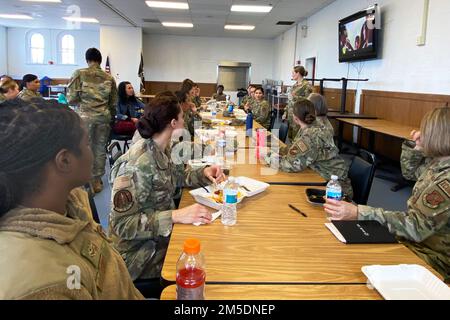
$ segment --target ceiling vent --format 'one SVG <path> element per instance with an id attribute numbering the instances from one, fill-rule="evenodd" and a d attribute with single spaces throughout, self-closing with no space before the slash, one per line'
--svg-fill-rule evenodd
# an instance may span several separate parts
<path id="1" fill-rule="evenodd" d="M 275 24 L 280 25 L 290 25 L 294 24 L 294 21 L 279 21 Z"/>
<path id="2" fill-rule="evenodd" d="M 160 20 L 156 19 L 143 19 L 143 22 L 148 23 L 160 23 Z"/>

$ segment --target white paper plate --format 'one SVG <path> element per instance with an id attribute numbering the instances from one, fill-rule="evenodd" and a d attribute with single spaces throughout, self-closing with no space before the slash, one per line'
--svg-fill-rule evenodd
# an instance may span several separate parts
<path id="1" fill-rule="evenodd" d="M 250 197 L 260 193 L 266 190 L 269 186 L 269 184 L 245 177 L 237 177 L 236 181 L 239 185 L 244 186 L 250 190 L 250 192 L 240 187 L 239 191 L 242 195 L 238 200 L 238 204 L 246 197 Z M 222 204 L 218 203 L 212 199 L 212 187 L 210 186 L 205 187 L 209 192 L 202 188 L 198 188 L 190 191 L 190 193 L 198 203 L 202 204 L 220 211 Z"/>
<path id="2" fill-rule="evenodd" d="M 362 271 L 367 276 L 368 280 L 386 300 L 450 300 L 450 289 L 447 285 L 428 270 L 422 266 L 416 265 L 400 264 L 402 265 L 377 265 L 363 266 Z"/>

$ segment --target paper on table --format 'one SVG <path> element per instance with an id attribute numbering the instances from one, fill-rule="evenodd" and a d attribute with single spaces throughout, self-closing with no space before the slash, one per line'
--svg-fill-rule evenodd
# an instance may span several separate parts
<path id="1" fill-rule="evenodd" d="M 215 221 L 222 213 L 220 210 L 214 213 L 212 213 L 212 217 L 211 222 Z M 199 222 L 197 223 L 193 223 L 193 225 L 198 226 L 202 225 L 204 223 Z"/>
<path id="2" fill-rule="evenodd" d="M 325 223 L 325 225 L 335 236 L 338 240 L 344 243 L 346 243 L 347 242 L 340 232 L 339 231 L 334 225 L 333 223 Z"/>

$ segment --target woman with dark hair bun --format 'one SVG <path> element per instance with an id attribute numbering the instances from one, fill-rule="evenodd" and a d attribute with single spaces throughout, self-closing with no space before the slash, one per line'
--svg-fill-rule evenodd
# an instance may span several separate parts
<path id="1" fill-rule="evenodd" d="M 99 224 L 93 221 L 87 193 L 81 187 L 90 180 L 93 157 L 89 145 L 87 131 L 78 115 L 70 109 L 53 101 L 37 99 L 27 102 L 18 99 L 3 103 L 0 109 L 0 143 L 3 147 L 0 158 L 0 299 L 84 299 L 144 299 L 134 286 L 121 256 L 114 250 Z"/>
<path id="2" fill-rule="evenodd" d="M 332 175 L 337 175 L 344 194 L 351 199 L 353 194 L 351 183 L 348 177 L 348 171 L 349 167 L 339 155 L 339 151 L 332 140 L 329 137 L 329 133 L 320 125 L 316 122 L 316 112 L 312 102 L 304 98 L 299 98 L 293 106 L 293 110 L 294 114 L 293 118 L 300 128 L 290 147 L 281 151 L 281 155 L 268 153 L 265 158 L 266 163 L 275 168 L 287 172 L 300 172 L 307 168 L 314 170 L 326 180 L 330 180 Z"/>
<path id="3" fill-rule="evenodd" d="M 40 89 L 40 82 L 37 76 L 32 74 L 26 74 L 23 78 L 20 87 L 21 92 L 19 93 L 18 97 L 24 101 L 28 101 L 35 98 L 42 98 L 41 94 L 37 91 Z"/>
<path id="4" fill-rule="evenodd" d="M 176 162 L 177 150 L 171 148 L 171 137 L 178 131 L 184 128 L 183 112 L 179 105 L 177 97 L 171 94 L 157 95 L 145 109 L 144 115 L 140 118 L 137 127 L 142 139 L 137 140 L 127 153 L 117 160 L 111 171 L 112 191 L 112 208 L 110 216 L 110 231 L 113 236 L 116 247 L 124 258 L 133 280 L 140 279 L 159 278 L 173 224 L 211 223 L 211 212 L 205 207 L 198 204 L 176 210 L 174 199 L 179 198 L 183 187 L 197 187 L 215 182 L 220 182 L 225 178 L 219 166 L 213 166 L 196 169 L 189 168 L 185 169 L 184 164 Z"/>

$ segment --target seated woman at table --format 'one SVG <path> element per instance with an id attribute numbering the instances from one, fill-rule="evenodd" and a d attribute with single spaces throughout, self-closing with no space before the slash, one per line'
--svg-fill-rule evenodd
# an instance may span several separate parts
<path id="1" fill-rule="evenodd" d="M 139 121 L 137 127 L 143 139 L 138 140 L 127 153 L 117 160 L 111 171 L 112 191 L 112 210 L 110 216 L 110 231 L 117 249 L 125 260 L 132 279 L 145 279 L 159 277 L 161 270 L 173 224 L 178 223 L 188 224 L 195 223 L 211 223 L 211 214 L 207 208 L 198 204 L 175 210 L 174 198 L 179 198 L 183 187 L 190 187 L 207 185 L 213 182 L 221 182 L 224 178 L 222 170 L 217 166 L 194 169 L 189 168 L 185 170 L 183 164 L 175 164 L 172 159 L 173 152 L 170 147 L 171 137 L 176 131 L 184 128 L 183 112 L 176 98 L 172 96 L 158 96 L 145 109 L 144 115 Z"/>
<path id="2" fill-rule="evenodd" d="M 324 96 L 321 95 L 316 93 L 311 93 L 308 97 L 307 99 L 310 100 L 313 104 L 315 108 L 316 112 L 316 120 L 320 126 L 321 126 L 326 130 L 328 131 L 332 138 L 334 135 L 334 129 L 327 116 L 328 111 L 327 102 Z"/>
<path id="3" fill-rule="evenodd" d="M 93 221 L 87 193 L 81 187 L 90 180 L 93 157 L 89 144 L 87 131 L 80 117 L 71 109 L 52 101 L 37 99 L 27 102 L 17 99 L 3 103 L 0 109 L 0 143 L 4 147 L 0 155 L 0 299 L 32 299 L 36 300 L 63 299 L 143 299 L 139 291 L 135 288 L 122 258 L 113 247 L 100 226 Z"/>
<path id="4" fill-rule="evenodd" d="M 136 129 L 136 124 L 140 115 L 140 111 L 144 108 L 145 104 L 135 96 L 134 88 L 130 82 L 124 81 L 119 84 L 118 89 L 118 103 L 116 109 L 116 117 L 117 121 L 113 125 L 112 129 L 114 133 L 122 135 L 133 135 Z"/>
<path id="5" fill-rule="evenodd" d="M 348 171 L 349 167 L 339 155 L 339 151 L 330 137 L 330 134 L 319 125 L 316 120 L 314 105 L 308 100 L 304 98 L 298 98 L 296 102 L 293 106 L 293 118 L 300 128 L 292 144 L 287 148 L 281 150 L 281 154 L 269 153 L 265 156 L 266 163 L 275 169 L 279 169 L 286 172 L 300 172 L 307 168 L 314 170 L 327 181 L 331 179 L 331 175 L 337 175 L 344 194 L 351 199 L 353 194 L 351 183 L 348 177 Z"/>
<path id="6" fill-rule="evenodd" d="M 15 99 L 18 96 L 19 92 L 19 87 L 17 83 L 13 80 L 3 80 L 5 81 L 0 81 L 0 103 L 4 101 L 11 100 Z"/>
<path id="7" fill-rule="evenodd" d="M 212 99 L 213 99 L 217 101 L 226 101 L 226 95 L 222 92 L 224 92 L 224 87 L 223 85 L 219 85 L 218 87 L 217 85 L 217 92 L 213 94 Z"/>
<path id="8" fill-rule="evenodd" d="M 253 102 L 250 107 L 245 108 L 245 111 L 251 110 L 253 114 L 254 120 L 260 124 L 267 129 L 269 129 L 270 123 L 270 107 L 268 103 L 264 98 L 264 91 L 262 87 L 257 87 L 254 93 L 254 97 Z"/>
<path id="9" fill-rule="evenodd" d="M 399 237 L 400 241 L 428 263 L 444 277 L 446 281 L 450 283 L 450 146 L 450 108 L 444 107 L 429 111 L 422 120 L 420 134 L 416 135 L 415 148 L 410 147 L 408 142 L 403 144 L 401 161 L 406 173 L 412 175 L 422 165 L 425 157 L 433 158 L 421 173 L 413 189 L 412 196 L 408 199 L 406 212 L 392 211 L 360 205 L 356 206 L 348 202 L 327 200 L 325 210 L 335 220 L 376 220 L 388 227 L 390 231 Z"/>
<path id="10" fill-rule="evenodd" d="M 39 98 L 42 99 L 42 97 L 40 93 L 39 94 L 40 85 L 40 81 L 36 75 L 30 74 L 28 74 L 23 77 L 22 82 L 20 88 L 21 91 L 18 96 L 21 100 L 28 101 L 35 98 Z"/>

